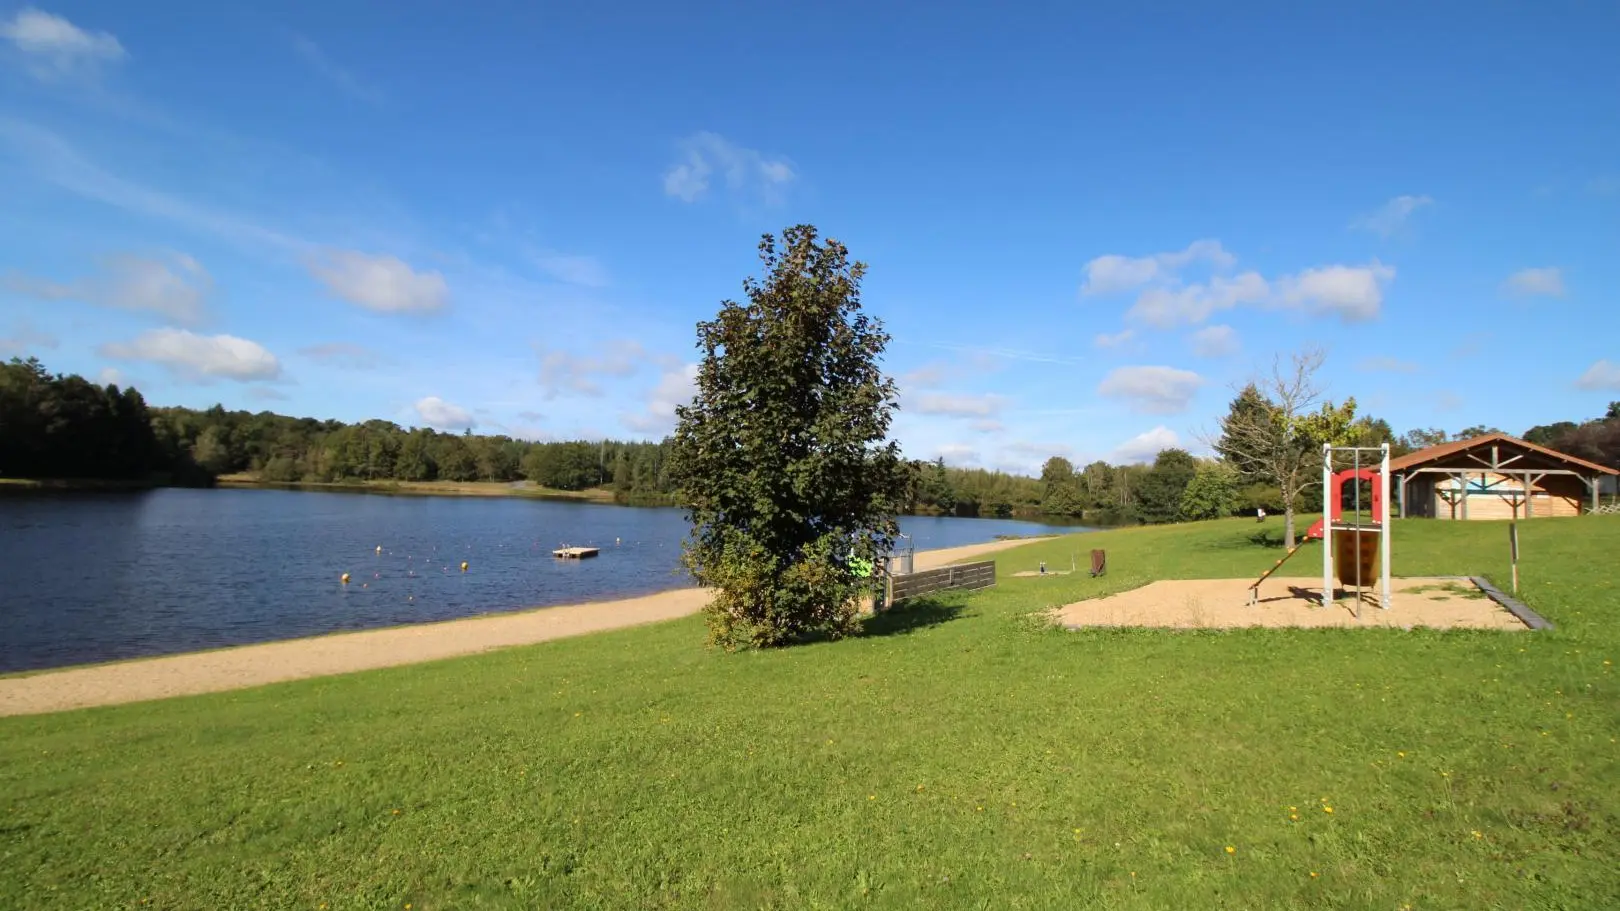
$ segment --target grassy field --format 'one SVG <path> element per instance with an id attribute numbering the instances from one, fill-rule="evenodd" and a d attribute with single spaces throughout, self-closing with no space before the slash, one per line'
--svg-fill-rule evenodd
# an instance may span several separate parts
<path id="1" fill-rule="evenodd" d="M 219 476 L 217 483 L 224 487 L 265 487 L 319 490 L 342 490 L 409 495 L 532 497 L 550 499 L 567 499 L 597 502 L 614 502 L 614 492 L 606 488 L 594 488 L 578 491 L 572 491 L 541 487 L 528 482 L 465 482 L 437 481 L 421 482 L 390 480 L 382 481 L 312 482 L 282 483 L 261 481 L 253 472 Z"/>
<path id="2" fill-rule="evenodd" d="M 1111 576 L 1007 579 L 996 589 L 916 604 L 873 620 L 865 638 L 732 657 L 705 650 L 698 618 L 458 660 L 203 697 L 0 722 L 0 907 L 405 909 L 482 908 L 1615 908 L 1620 896 L 1620 597 L 1616 590 L 1620 518 L 1539 520 L 1522 525 L 1524 599 L 1559 627 L 1550 633 L 1318 630 L 1060 632 L 1038 622 L 1045 607 L 1161 579 L 1257 574 L 1280 554 L 1251 540 L 1253 521 L 1125 530 L 1031 544 L 999 556 L 1002 574 L 1108 547 Z M 1506 574 L 1506 532 L 1500 523 L 1398 522 L 1396 574 Z"/>

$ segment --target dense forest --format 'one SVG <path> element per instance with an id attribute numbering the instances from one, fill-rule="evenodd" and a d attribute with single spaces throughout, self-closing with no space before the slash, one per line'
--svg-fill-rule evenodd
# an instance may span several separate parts
<path id="1" fill-rule="evenodd" d="M 528 482 L 555 490 L 609 489 L 620 502 L 669 503 L 673 494 L 667 470 L 668 442 L 583 441 L 535 442 L 494 435 L 454 434 L 374 420 L 356 424 L 255 412 L 148 406 L 137 389 L 96 385 L 76 375 L 52 375 L 38 360 L 0 363 L 0 477 L 123 480 L 161 484 L 208 485 L 221 475 L 247 473 L 270 483 L 344 483 L 397 481 Z M 1099 460 L 1078 468 L 1062 457 L 1048 459 L 1039 478 L 946 466 L 942 460 L 911 463 L 909 501 L 913 512 L 965 516 L 1062 516 L 1099 524 L 1158 523 L 1280 509 L 1276 487 L 1180 449 L 1167 449 L 1150 464 L 1113 465 Z M 1602 416 L 1584 421 L 1563 420 L 1528 429 L 1525 439 L 1620 469 L 1620 401 Z M 1495 430 L 1481 425 L 1458 430 L 1419 429 L 1397 436 L 1386 421 L 1362 416 L 1351 425 L 1351 441 L 1363 446 L 1389 442 L 1395 455 Z M 1320 490 L 1311 490 L 1299 507 L 1306 512 L 1321 509 Z"/>

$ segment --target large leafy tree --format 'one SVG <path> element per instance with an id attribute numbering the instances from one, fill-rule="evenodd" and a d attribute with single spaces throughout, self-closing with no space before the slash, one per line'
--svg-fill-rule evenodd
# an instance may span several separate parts
<path id="1" fill-rule="evenodd" d="M 712 641 L 725 647 L 783 645 L 814 634 L 844 635 L 854 631 L 859 597 L 870 581 L 862 571 L 887 554 L 898 531 L 894 517 L 908 491 L 908 478 L 896 444 L 887 438 L 896 398 L 894 382 L 883 374 L 878 363 L 888 339 L 880 323 L 861 312 L 860 285 L 865 269 L 835 240 L 820 241 L 814 228 L 803 224 L 762 240 L 759 250 L 765 276 L 744 281 L 745 301 L 725 301 L 714 319 L 698 325 L 701 358 L 693 401 L 676 409 L 679 420 L 671 452 L 671 470 L 692 525 L 683 560 L 698 582 L 717 591 L 707 611 Z"/>
<path id="2" fill-rule="evenodd" d="M 1069 516 L 1080 516 L 1084 510 L 1076 474 L 1071 463 L 1061 456 L 1053 456 L 1044 463 L 1041 476 L 1042 490 L 1041 510 L 1048 515 Z"/>
<path id="3" fill-rule="evenodd" d="M 1141 520 L 1150 523 L 1166 523 L 1176 521 L 1181 515 L 1181 506 L 1184 492 L 1195 476 L 1198 469 L 1198 461 L 1183 449 L 1165 449 L 1158 454 L 1152 467 L 1144 475 L 1137 486 L 1136 495 L 1138 514 Z"/>

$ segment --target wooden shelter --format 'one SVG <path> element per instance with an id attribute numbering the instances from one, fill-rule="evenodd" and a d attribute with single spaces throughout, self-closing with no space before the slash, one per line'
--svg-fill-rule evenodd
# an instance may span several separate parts
<path id="1" fill-rule="evenodd" d="M 1605 480 L 1620 475 L 1618 471 L 1501 433 L 1494 433 L 1438 445 L 1390 460 L 1390 474 L 1398 493 L 1400 515 L 1448 519 L 1509 519 L 1580 515 L 1585 503 L 1596 509 Z"/>

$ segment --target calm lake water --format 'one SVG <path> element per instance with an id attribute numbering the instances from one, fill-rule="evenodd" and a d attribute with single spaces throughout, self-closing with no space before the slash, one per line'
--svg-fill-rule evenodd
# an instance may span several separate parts
<path id="1" fill-rule="evenodd" d="M 136 657 L 641 594 L 690 584 L 678 567 L 679 545 L 687 529 L 681 511 L 511 498 L 407 497 L 295 491 L 166 489 L 140 493 L 0 497 L 0 672 Z M 900 524 L 919 550 L 987 541 L 1001 535 L 1076 530 L 1011 520 L 905 517 Z M 599 559 L 556 561 L 550 550 L 565 544 L 603 547 Z"/>

